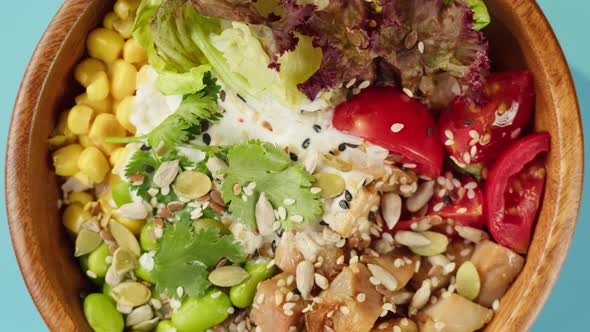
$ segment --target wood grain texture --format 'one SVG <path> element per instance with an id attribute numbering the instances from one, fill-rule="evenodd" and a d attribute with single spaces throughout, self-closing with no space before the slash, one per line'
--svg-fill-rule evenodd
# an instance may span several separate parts
<path id="1" fill-rule="evenodd" d="M 72 250 L 57 210 L 58 190 L 56 178 L 51 170 L 47 142 L 59 112 L 72 104 L 76 85 L 72 78 L 73 68 L 84 52 L 84 40 L 88 32 L 99 23 L 112 4 L 110 0 L 66 0 L 44 35 L 28 67 L 16 102 L 9 135 L 6 163 L 6 189 L 8 220 L 16 255 L 29 291 L 39 311 L 52 331 L 90 331 L 81 309 L 80 293 L 89 286 L 72 255 Z M 494 17 L 493 22 L 486 32 L 489 38 L 494 69 L 527 68 L 533 72 L 537 90 L 535 125 L 536 129 L 549 131 L 552 137 L 547 187 L 543 204 L 525 268 L 505 297 L 495 318 L 486 330 L 495 332 L 524 331 L 529 329 L 553 287 L 567 253 L 575 227 L 581 196 L 583 177 L 583 138 L 578 104 L 569 69 L 555 36 L 539 8 L 533 0 L 487 0 L 487 4 Z"/>

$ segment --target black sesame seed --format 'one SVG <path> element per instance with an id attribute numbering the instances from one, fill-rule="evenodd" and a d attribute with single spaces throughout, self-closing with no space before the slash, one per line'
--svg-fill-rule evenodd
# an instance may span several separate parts
<path id="1" fill-rule="evenodd" d="M 428 128 L 427 134 L 430 138 L 433 134 L 433 128 Z"/>
<path id="2" fill-rule="evenodd" d="M 466 119 L 468 120 L 464 120 L 464 125 L 466 126 L 471 124 L 475 122 L 475 120 L 473 119 Z"/>
<path id="3" fill-rule="evenodd" d="M 220 93 L 220 100 L 224 102 L 226 98 L 226 93 L 223 89 Z"/>
<path id="4" fill-rule="evenodd" d="M 334 155 L 336 154 L 332 151 L 329 151 L 329 154 Z"/>
<path id="5" fill-rule="evenodd" d="M 208 130 L 210 125 L 209 126 L 209 122 L 208 121 L 204 121 L 203 123 L 202 121 L 201 128 L 202 132 L 204 132 Z"/>
<path id="6" fill-rule="evenodd" d="M 324 226 L 328 226 L 328 224 L 323 220 L 321 220 L 320 223 L 320 225 Z"/>
<path id="7" fill-rule="evenodd" d="M 339 202 L 339 206 L 343 209 L 349 209 L 349 204 L 346 200 L 342 200 Z"/>
<path id="8" fill-rule="evenodd" d="M 376 220 L 375 212 L 371 211 L 370 213 L 369 211 L 368 220 L 372 222 L 373 222 L 377 221 Z"/>
<path id="9" fill-rule="evenodd" d="M 345 151 L 347 146 L 346 145 L 345 143 L 341 143 L 340 145 L 339 143 L 338 150 L 341 152 Z"/>
<path id="10" fill-rule="evenodd" d="M 277 247 L 276 242 L 274 239 L 271 244 L 272 251 L 275 252 Z"/>
<path id="11" fill-rule="evenodd" d="M 278 237 L 282 237 L 283 233 L 283 231 L 279 229 L 280 230 L 276 230 L 275 233 Z"/>
<path id="12" fill-rule="evenodd" d="M 452 202 L 451 203 L 451 198 L 449 196 L 445 196 L 441 199 L 443 199 L 443 201 L 446 205 L 450 205 Z"/>
<path id="13" fill-rule="evenodd" d="M 299 295 L 301 294 L 299 290 L 296 288 L 291 291 L 294 295 Z"/>
<path id="14" fill-rule="evenodd" d="M 153 173 L 155 170 L 153 166 L 149 165 L 145 165 L 144 167 L 144 171 L 147 173 Z"/>
<path id="15" fill-rule="evenodd" d="M 350 143 L 346 143 L 346 146 L 350 148 L 354 149 L 358 148 L 358 145 Z"/>
<path id="16" fill-rule="evenodd" d="M 294 162 L 297 162 L 298 161 L 298 157 L 297 154 L 290 152 L 289 155 L 290 159 Z"/>
<path id="17" fill-rule="evenodd" d="M 354 97 L 353 91 L 352 93 L 352 90 L 348 90 L 346 98 L 348 102 L 349 101 L 353 99 L 352 98 Z"/>
<path id="18" fill-rule="evenodd" d="M 247 103 L 245 99 L 239 94 L 237 94 L 237 97 L 243 101 L 245 103 Z"/>
<path id="19" fill-rule="evenodd" d="M 310 145 L 311 142 L 309 138 L 307 138 L 307 140 L 306 138 L 302 144 L 303 149 L 307 149 Z"/>
<path id="20" fill-rule="evenodd" d="M 323 128 L 319 125 L 315 124 L 313 127 L 313 128 L 316 133 L 320 133 L 322 129 Z"/>
<path id="21" fill-rule="evenodd" d="M 344 196 L 346 201 L 350 201 L 348 202 L 352 201 L 353 197 L 351 193 L 347 190 L 345 190 Z"/>
<path id="22" fill-rule="evenodd" d="M 207 133 L 205 133 L 202 138 L 204 143 L 207 145 L 210 145 L 211 143 L 211 136 Z"/>
<path id="23" fill-rule="evenodd" d="M 143 145 L 139 148 L 143 151 L 150 151 L 151 149 L 152 148 L 148 146 L 144 144 L 145 145 Z"/>

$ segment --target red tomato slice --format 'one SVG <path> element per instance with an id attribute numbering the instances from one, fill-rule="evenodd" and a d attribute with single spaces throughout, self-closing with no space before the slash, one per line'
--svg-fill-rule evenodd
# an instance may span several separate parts
<path id="1" fill-rule="evenodd" d="M 453 177 L 452 173 L 448 172 L 446 177 L 439 177 L 436 183 L 433 197 L 429 203 L 424 217 L 416 217 L 410 220 L 405 221 L 401 221 L 396 225 L 395 230 L 404 230 L 413 229 L 417 226 L 411 226 L 426 218 L 437 216 L 441 218 L 443 223 L 434 227 L 433 230 L 442 232 L 451 235 L 455 233 L 453 228 L 446 226 L 456 223 L 463 225 L 480 229 L 484 227 L 483 201 L 484 201 L 482 189 L 480 185 L 472 178 L 468 176 L 464 176 L 461 181 Z"/>
<path id="2" fill-rule="evenodd" d="M 528 124 L 533 110 L 534 94 L 534 84 L 532 76 L 527 70 L 514 70 L 489 75 L 484 86 L 482 104 L 478 105 L 469 98 L 456 98 L 452 103 L 449 110 L 442 113 L 439 119 L 439 128 L 442 141 L 454 162 L 461 167 L 467 165 L 493 161 L 512 141 L 518 137 Z"/>
<path id="3" fill-rule="evenodd" d="M 434 179 L 440 175 L 443 163 L 443 149 L 439 139 L 437 127 L 434 119 L 426 107 L 416 100 L 393 88 L 385 87 L 372 87 L 365 90 L 348 101 L 341 104 L 336 108 L 333 120 L 334 127 L 343 132 L 363 138 L 372 143 L 381 146 L 402 157 L 399 162 L 414 169 L 418 173 Z"/>
<path id="4" fill-rule="evenodd" d="M 550 150 L 550 136 L 546 133 L 536 133 L 527 136 L 514 143 L 499 157 L 490 170 L 485 189 L 485 194 L 487 226 L 493 238 L 499 243 L 519 253 L 526 253 L 543 191 L 546 174 L 544 162 L 545 158 L 539 155 Z"/>

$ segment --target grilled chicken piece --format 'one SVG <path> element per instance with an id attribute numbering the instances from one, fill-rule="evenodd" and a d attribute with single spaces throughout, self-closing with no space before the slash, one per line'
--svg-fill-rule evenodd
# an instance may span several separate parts
<path id="1" fill-rule="evenodd" d="M 343 237 L 348 238 L 352 237 L 356 232 L 367 233 L 371 223 L 368 220 L 368 216 L 371 211 L 376 209 L 379 206 L 381 198 L 376 192 L 371 192 L 365 188 L 361 188 L 356 193 L 353 199 L 349 204 L 349 209 L 344 209 L 336 207 L 327 210 L 328 212 L 324 217 L 324 221 L 329 224 L 330 228 Z M 338 200 L 331 203 L 337 206 L 339 204 Z"/>
<path id="2" fill-rule="evenodd" d="M 472 332 L 481 329 L 486 323 L 490 321 L 493 315 L 493 311 L 468 300 L 457 294 L 452 294 L 448 297 L 439 299 L 436 303 L 427 307 L 418 314 L 418 321 L 421 332 Z"/>
<path id="3" fill-rule="evenodd" d="M 282 273 L 269 280 L 259 283 L 250 316 L 251 321 L 262 328 L 262 331 L 285 332 L 289 332 L 291 326 L 301 326 L 303 316 L 302 311 L 305 306 L 303 299 L 298 295 L 292 295 L 290 300 L 287 302 L 287 294 L 297 287 L 295 282 L 287 283 L 292 275 L 286 273 Z"/>
<path id="4" fill-rule="evenodd" d="M 494 301 L 499 299 L 504 295 L 508 288 L 516 277 L 521 271 L 525 262 L 524 258 L 507 248 L 488 240 L 478 244 L 471 259 L 479 274 L 481 286 L 480 292 L 476 302 L 484 306 L 491 307 Z"/>
<path id="5" fill-rule="evenodd" d="M 343 269 L 341 273 L 333 280 L 329 287 L 318 296 L 321 301 L 314 310 L 305 314 L 306 327 L 308 332 L 317 332 L 330 331 L 324 327 L 326 326 L 334 331 L 342 331 L 369 332 L 373 327 L 381 312 L 381 296 L 369 281 L 371 274 L 367 267 L 361 263 L 355 263 Z"/>
<path id="6" fill-rule="evenodd" d="M 370 332 L 389 332 L 393 331 L 400 332 L 418 332 L 418 325 L 412 320 L 408 318 L 397 318 L 379 324 Z M 394 330 L 396 326 L 399 328 Z"/>
<path id="7" fill-rule="evenodd" d="M 456 263 L 457 268 L 461 266 L 465 262 L 470 260 L 473 254 L 475 249 L 475 245 L 471 242 L 467 242 L 461 239 L 456 239 L 449 244 L 447 248 L 446 255 L 451 261 Z"/>
<path id="8" fill-rule="evenodd" d="M 294 233 L 290 232 L 284 234 L 276 249 L 275 256 L 275 264 L 283 271 L 295 275 L 297 265 L 305 259 L 311 262 L 323 262 L 315 271 L 331 279 L 339 272 L 335 269 L 337 259 L 344 254 L 343 250 L 339 248 L 328 238 L 322 233 L 307 229 Z"/>
<path id="9" fill-rule="evenodd" d="M 413 254 L 408 250 L 404 248 L 398 248 L 387 254 L 377 257 L 366 255 L 361 257 L 361 261 L 366 264 L 375 264 L 381 266 L 386 270 L 396 279 L 397 285 L 396 289 L 390 291 L 396 291 L 405 287 L 415 273 L 416 265 L 419 260 L 418 256 Z"/>

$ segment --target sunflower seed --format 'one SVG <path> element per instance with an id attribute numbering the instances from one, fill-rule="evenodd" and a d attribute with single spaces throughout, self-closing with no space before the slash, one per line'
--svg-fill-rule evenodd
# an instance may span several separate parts
<path id="1" fill-rule="evenodd" d="M 402 205 L 401 197 L 395 193 L 391 192 L 385 194 L 382 196 L 381 205 L 382 215 L 389 229 L 393 229 L 399 220 L 401 215 Z"/>
<path id="2" fill-rule="evenodd" d="M 126 318 L 126 326 L 133 326 L 152 319 L 154 315 L 151 306 L 148 304 L 137 307 L 130 312 Z"/>
<path id="3" fill-rule="evenodd" d="M 425 246 L 431 244 L 431 241 L 423 235 L 419 233 L 410 231 L 398 231 L 395 235 L 395 240 L 399 243 L 406 246 L 410 247 L 417 246 Z"/>
<path id="4" fill-rule="evenodd" d="M 275 217 L 274 210 L 271 204 L 266 197 L 265 193 L 261 193 L 255 207 L 255 217 L 258 229 L 261 235 L 266 236 L 272 235 L 273 231 L 273 224 L 275 221 Z"/>
<path id="5" fill-rule="evenodd" d="M 427 304 L 431 294 L 431 282 L 427 279 L 422 283 L 421 287 L 417 290 L 412 299 L 410 305 L 410 313 L 414 314 L 423 307 Z"/>
<path id="6" fill-rule="evenodd" d="M 162 163 L 154 175 L 153 179 L 153 183 L 157 185 L 158 187 L 163 188 L 168 188 L 172 183 L 176 177 L 179 171 L 179 160 L 172 161 L 167 161 Z"/>
<path id="7" fill-rule="evenodd" d="M 426 245 L 416 246 L 409 246 L 410 250 L 416 254 L 422 256 L 433 256 L 441 254 L 445 252 L 447 248 L 449 242 L 448 237 L 440 233 L 427 231 L 419 233 L 420 234 L 428 239 L 430 243 Z"/>
<path id="8" fill-rule="evenodd" d="M 134 202 L 132 203 L 124 204 L 116 211 L 119 215 L 125 218 L 131 219 L 140 220 L 146 219 L 148 215 L 148 211 L 145 206 L 142 202 Z"/>
<path id="9" fill-rule="evenodd" d="M 398 283 L 394 276 L 381 266 L 373 264 L 368 264 L 367 266 L 370 271 L 377 281 L 391 291 L 395 291 L 397 289 Z"/>
<path id="10" fill-rule="evenodd" d="M 135 325 L 131 326 L 131 331 L 144 332 L 154 331 L 160 319 L 159 317 L 155 317 L 151 319 Z"/>
<path id="11" fill-rule="evenodd" d="M 406 200 L 406 205 L 407 209 L 411 212 L 416 212 L 423 208 L 428 202 L 432 197 L 434 193 L 434 181 L 427 181 L 420 184 L 420 185 L 414 195 Z"/>
<path id="12" fill-rule="evenodd" d="M 217 157 L 212 157 L 207 160 L 206 165 L 207 169 L 210 171 L 214 178 L 219 179 L 219 180 L 223 179 L 223 174 L 220 174 L 220 172 L 228 168 L 228 166 L 226 162 L 221 159 Z"/>
<path id="13" fill-rule="evenodd" d="M 480 241 L 488 239 L 489 237 L 486 233 L 478 229 L 466 226 L 456 225 L 455 229 L 460 236 L 465 239 L 475 243 L 479 243 Z"/>
<path id="14" fill-rule="evenodd" d="M 296 272 L 296 282 L 297 288 L 300 292 L 303 298 L 308 298 L 314 285 L 314 267 L 312 263 L 306 260 L 304 260 L 297 265 Z"/>

